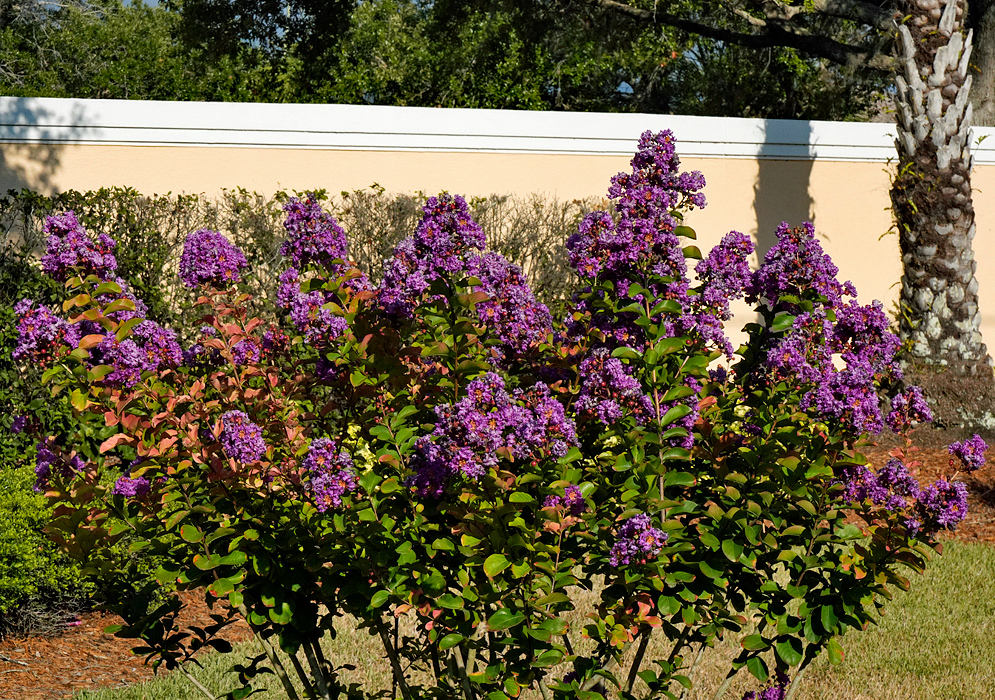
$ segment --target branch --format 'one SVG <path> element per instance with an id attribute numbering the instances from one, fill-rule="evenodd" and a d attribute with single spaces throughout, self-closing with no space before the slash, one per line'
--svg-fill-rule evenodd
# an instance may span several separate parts
<path id="1" fill-rule="evenodd" d="M 816 0 L 816 7 L 826 5 L 822 13 L 801 7 L 786 7 L 778 3 L 766 2 L 772 13 L 765 18 L 750 15 L 740 8 L 733 8 L 733 12 L 742 19 L 749 17 L 748 22 L 757 28 L 759 33 L 742 32 L 715 26 L 658 10 L 654 11 L 635 7 L 615 0 L 578 0 L 583 3 L 654 25 L 664 25 L 704 37 L 749 48 L 787 47 L 850 68 L 893 72 L 898 64 L 893 57 L 882 52 L 880 47 L 869 48 L 842 43 L 826 36 L 809 34 L 802 28 L 792 24 L 799 16 L 816 14 L 867 23 L 864 18 L 875 20 L 874 27 L 882 30 L 882 23 L 893 32 L 895 25 L 889 14 L 890 26 L 880 14 L 885 11 L 872 12 L 873 4 L 851 0 Z M 854 9 L 855 15 L 844 14 L 847 8 Z"/>

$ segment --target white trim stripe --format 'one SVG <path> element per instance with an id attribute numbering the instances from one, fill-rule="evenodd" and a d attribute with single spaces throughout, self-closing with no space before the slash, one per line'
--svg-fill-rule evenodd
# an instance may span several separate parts
<path id="1" fill-rule="evenodd" d="M 644 130 L 673 129 L 681 157 L 885 162 L 895 157 L 894 128 L 891 124 L 748 119 L 669 115 L 544 112 L 340 105 L 167 102 L 0 97 L 0 144 L 56 144 L 460 152 L 629 156 L 633 152 L 635 142 Z M 981 137 L 995 135 L 995 128 L 975 128 L 975 159 L 977 164 L 995 164 L 995 139 L 979 141 Z"/>

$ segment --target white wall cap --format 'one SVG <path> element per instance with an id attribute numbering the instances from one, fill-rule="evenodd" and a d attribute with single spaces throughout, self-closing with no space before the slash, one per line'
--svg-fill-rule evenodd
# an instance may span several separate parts
<path id="1" fill-rule="evenodd" d="M 287 148 L 395 151 L 446 151 L 599 155 L 631 155 L 642 131 L 673 130 L 681 157 L 798 160 L 887 161 L 895 157 L 894 124 L 776 120 L 646 114 L 581 113 L 346 105 L 174 102 L 0 97 L 0 143 L 160 146 Z M 978 142 L 981 137 L 995 134 L 995 128 L 974 128 L 976 164 L 995 164 L 995 140 Z"/>

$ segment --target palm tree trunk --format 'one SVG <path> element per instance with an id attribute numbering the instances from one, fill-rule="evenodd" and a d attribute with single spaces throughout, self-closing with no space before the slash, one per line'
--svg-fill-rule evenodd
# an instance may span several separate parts
<path id="1" fill-rule="evenodd" d="M 976 230 L 970 177 L 972 107 L 968 99 L 972 80 L 968 72 L 973 34 L 963 35 L 964 0 L 906 0 L 904 9 L 909 21 L 900 27 L 898 53 L 904 65 L 904 75 L 896 75 L 899 167 L 891 193 L 900 240 L 904 272 L 902 279 L 900 335 L 910 346 L 913 363 L 947 367 L 960 376 L 991 377 L 991 362 L 981 336 L 976 269 L 972 245 Z"/>

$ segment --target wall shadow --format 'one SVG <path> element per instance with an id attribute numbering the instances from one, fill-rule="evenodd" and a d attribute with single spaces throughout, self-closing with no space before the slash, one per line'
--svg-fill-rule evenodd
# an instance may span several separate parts
<path id="1" fill-rule="evenodd" d="M 48 195 L 57 192 L 56 177 L 62 165 L 62 155 L 67 144 L 83 136 L 87 133 L 85 107 L 77 101 L 68 113 L 55 107 L 60 103 L 48 103 L 40 99 L 0 97 L 0 198 L 11 190 L 18 191 L 26 189 Z M 38 241 L 28 240 L 31 227 L 15 209 L 0 219 L 0 252 L 6 251 L 9 247 L 18 248 L 26 244 L 30 247 L 37 245 Z"/>
<path id="2" fill-rule="evenodd" d="M 0 98 L 0 193 L 5 193 L 10 189 L 26 188 L 48 194 L 55 192 L 55 177 L 61 165 L 63 152 L 67 144 L 85 135 L 87 131 L 85 107 L 79 103 L 74 104 L 67 118 L 65 113 L 46 106 L 43 100 L 31 98 Z"/>
<path id="3" fill-rule="evenodd" d="M 783 221 L 795 227 L 806 221 L 815 221 L 814 202 L 810 194 L 811 174 L 814 161 L 813 148 L 809 145 L 812 132 L 810 121 L 766 120 L 762 129 L 757 176 L 754 186 L 754 207 L 757 224 L 754 234 L 757 245 L 758 260 L 762 262 L 765 254 L 777 241 L 775 231 Z"/>

